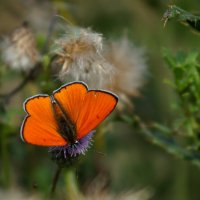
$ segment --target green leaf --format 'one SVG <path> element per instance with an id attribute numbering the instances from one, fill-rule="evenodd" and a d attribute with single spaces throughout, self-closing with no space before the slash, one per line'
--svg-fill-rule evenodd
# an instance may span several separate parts
<path id="1" fill-rule="evenodd" d="M 164 26 L 165 26 L 167 22 L 171 19 L 175 19 L 180 22 L 184 24 L 188 25 L 194 29 L 199 32 L 200 30 L 200 16 L 194 15 L 187 11 L 186 11 L 175 5 L 170 5 L 168 9 L 166 11 L 163 16 Z"/>

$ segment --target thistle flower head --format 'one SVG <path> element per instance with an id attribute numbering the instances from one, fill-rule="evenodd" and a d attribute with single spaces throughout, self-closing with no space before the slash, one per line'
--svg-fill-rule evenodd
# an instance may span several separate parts
<path id="1" fill-rule="evenodd" d="M 69 31 L 66 36 L 60 39 L 55 42 L 55 53 L 57 57 L 56 63 L 61 65 L 62 67 L 59 73 L 59 78 L 63 81 L 72 79 L 73 80 L 86 82 L 89 86 L 96 87 L 101 87 L 110 80 L 113 73 L 113 67 L 108 63 L 106 61 L 102 55 L 103 47 L 103 39 L 101 34 L 95 33 L 89 29 L 85 29 L 70 27 Z"/>
<path id="2" fill-rule="evenodd" d="M 29 71 L 35 64 L 39 59 L 39 54 L 36 48 L 35 39 L 31 31 L 26 24 L 21 27 L 14 30 L 10 37 L 6 37 L 1 46 L 2 50 L 2 58 L 7 65 L 11 68 L 17 70 Z"/>
<path id="3" fill-rule="evenodd" d="M 92 138 L 94 131 L 92 131 L 85 136 L 79 140 L 75 141 L 77 142 L 73 144 L 68 144 L 63 146 L 59 146 L 51 147 L 49 148 L 49 152 L 52 153 L 52 159 L 56 161 L 58 164 L 63 165 L 69 165 L 73 163 L 73 161 L 77 159 L 80 154 L 86 155 L 85 154 L 85 153 L 89 148 L 91 146 Z"/>
<path id="4" fill-rule="evenodd" d="M 130 41 L 125 37 L 124 37 L 117 41 L 111 41 L 108 47 L 108 50 L 106 55 L 105 56 L 110 63 L 116 68 L 116 71 L 113 78 L 111 87 L 113 91 L 119 95 L 121 103 L 120 101 L 118 107 L 119 108 L 123 108 L 127 104 L 131 106 L 131 102 L 130 101 L 129 96 L 138 96 L 140 87 L 144 84 L 145 78 L 146 73 L 147 75 L 147 67 L 143 49 L 137 47 Z"/>

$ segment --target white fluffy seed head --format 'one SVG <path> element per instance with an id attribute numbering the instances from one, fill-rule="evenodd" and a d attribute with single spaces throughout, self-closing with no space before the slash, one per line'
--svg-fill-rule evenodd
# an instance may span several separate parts
<path id="1" fill-rule="evenodd" d="M 103 50 L 103 40 L 102 35 L 91 31 L 90 29 L 86 29 L 70 27 L 69 31 L 67 32 L 65 36 L 59 39 L 55 43 L 55 48 L 54 52 L 57 56 L 56 64 L 61 65 L 61 69 L 59 73 L 59 77 L 61 81 L 71 80 L 82 81 L 86 82 L 90 87 L 97 87 L 103 88 L 112 78 L 114 69 L 105 59 L 102 54 Z"/>
<path id="2" fill-rule="evenodd" d="M 118 108 L 120 107 L 122 109 L 127 105 L 131 106 L 130 98 L 128 97 L 133 96 L 137 96 L 140 94 L 139 90 L 143 85 L 145 81 L 145 78 L 147 74 L 147 69 L 146 60 L 144 54 L 144 50 L 141 48 L 136 47 L 134 44 L 125 37 L 122 38 L 116 41 L 111 41 L 109 45 L 108 46 L 108 50 L 106 55 L 105 56 L 108 61 L 116 68 L 116 72 L 114 75 L 113 79 L 112 84 L 110 87 L 114 92 L 118 94 L 120 98 L 120 102 L 119 103 Z"/>
<path id="3" fill-rule="evenodd" d="M 9 68 L 16 70 L 28 71 L 32 68 L 33 68 L 36 63 L 40 58 L 38 51 L 37 51 L 35 39 L 32 32 L 31 31 L 27 26 L 22 26 L 22 27 L 15 29 L 12 34 L 8 37 L 5 37 L 5 38 L 1 44 L 2 55 L 2 59 Z"/>

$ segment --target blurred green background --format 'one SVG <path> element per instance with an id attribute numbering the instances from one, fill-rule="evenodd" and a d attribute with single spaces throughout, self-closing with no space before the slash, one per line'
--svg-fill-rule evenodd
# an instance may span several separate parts
<path id="1" fill-rule="evenodd" d="M 146 0 L 68 0 L 37 1 L 31 0 L 0 0 L 0 17 L 1 21 L 0 30 L 1 37 L 8 34 L 15 28 L 20 26 L 23 21 L 28 20 L 37 37 L 38 46 L 44 41 L 53 14 L 57 13 L 77 25 L 83 27 L 90 27 L 95 31 L 103 34 L 105 39 L 116 39 L 126 34 L 135 44 L 145 48 L 148 71 L 145 85 L 141 90 L 141 96 L 133 99 L 134 108 L 132 112 L 137 114 L 146 121 L 155 121 L 166 124 L 175 115 L 171 105 L 176 98 L 171 88 L 164 83 L 164 79 L 171 79 L 172 75 L 162 57 L 162 48 L 167 47 L 175 53 L 179 50 L 189 51 L 193 49 L 199 49 L 200 36 L 174 20 L 168 22 L 164 29 L 161 19 L 169 4 L 175 4 L 186 10 L 198 13 L 200 9 L 198 0 L 186 1 Z M 97 135 L 93 145 L 76 168 L 77 181 L 80 192 L 85 193 L 90 189 L 93 180 L 98 177 L 105 177 L 105 187 L 109 192 L 117 194 L 126 191 L 139 190 L 146 187 L 151 194 L 149 199 L 162 200 L 199 200 L 200 169 L 189 162 L 177 158 L 155 145 L 131 126 L 124 122 L 116 122 L 112 123 L 112 129 L 102 137 L 99 143 Z M 14 187 L 21 189 L 30 196 L 38 192 L 44 194 L 48 193 L 56 166 L 50 159 L 46 148 L 32 146 L 22 142 L 19 136 L 21 122 L 25 114 L 22 105 L 25 98 L 38 93 L 43 86 L 41 82 L 47 78 L 41 74 L 37 84 L 31 83 L 19 94 L 14 97 L 9 105 L 1 108 L 0 133 L 0 191 L 8 191 Z M 15 72 L 9 72 L 7 77 L 0 77 L 0 92 L 3 93 L 12 89 L 21 79 Z M 65 180 L 67 176 L 63 171 L 57 188 L 60 199 L 65 199 L 63 195 L 70 191 L 70 181 Z M 57 88 L 58 84 L 54 83 L 47 91 Z M 103 155 L 96 152 L 101 151 Z"/>

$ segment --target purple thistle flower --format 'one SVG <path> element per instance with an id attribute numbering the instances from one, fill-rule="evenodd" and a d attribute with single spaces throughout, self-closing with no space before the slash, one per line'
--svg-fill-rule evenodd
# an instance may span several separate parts
<path id="1" fill-rule="evenodd" d="M 92 139 L 92 137 L 95 131 L 91 131 L 85 136 L 78 140 L 74 143 L 73 144 L 69 144 L 62 146 L 57 146 L 49 147 L 49 152 L 52 153 L 52 158 L 62 164 L 67 162 L 68 161 L 71 165 L 71 162 L 81 154 L 85 155 L 85 153 L 91 145 Z"/>

